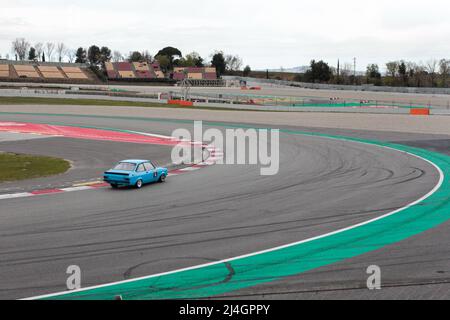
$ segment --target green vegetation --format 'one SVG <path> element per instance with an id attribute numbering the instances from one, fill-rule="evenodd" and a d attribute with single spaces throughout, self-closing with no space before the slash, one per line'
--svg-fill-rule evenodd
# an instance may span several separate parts
<path id="1" fill-rule="evenodd" d="M 0 105 L 22 105 L 26 104 L 37 105 L 65 105 L 88 106 L 109 106 L 132 107 L 166 108 L 173 109 L 192 109 L 203 110 L 226 111 L 236 111 L 236 109 L 221 107 L 188 107 L 173 105 L 151 102 L 124 101 L 112 100 L 86 99 L 49 98 L 20 97 L 0 97 Z M 265 111 L 263 110 L 243 109 L 239 109 L 239 111 Z"/>
<path id="2" fill-rule="evenodd" d="M 0 182 L 22 180 L 43 177 L 64 173 L 70 168 L 70 163 L 65 160 L 56 158 L 41 156 L 23 155 L 7 153 L 0 153 Z"/>

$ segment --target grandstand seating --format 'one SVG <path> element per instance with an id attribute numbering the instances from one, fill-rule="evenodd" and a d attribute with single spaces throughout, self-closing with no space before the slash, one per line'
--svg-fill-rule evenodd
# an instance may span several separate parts
<path id="1" fill-rule="evenodd" d="M 13 67 L 20 79 L 21 78 L 41 78 L 41 77 L 36 70 L 33 65 L 13 65 Z"/>
<path id="2" fill-rule="evenodd" d="M 4 64 L 6 65 L 0 65 L 0 77 L 5 78 L 6 78 L 10 77 L 9 66 L 9 65 Z"/>
<path id="3" fill-rule="evenodd" d="M 121 71 L 133 71 L 133 67 L 131 63 L 127 62 L 119 62 L 117 63 L 113 63 L 114 66 L 116 70 Z"/>
<path id="4" fill-rule="evenodd" d="M 122 78 L 130 78 L 128 79 L 136 78 L 136 77 L 133 71 L 131 70 L 127 71 L 129 70 L 119 70 L 118 73 L 119 73 L 119 77 Z"/>
<path id="5" fill-rule="evenodd" d="M 63 73 L 61 73 L 59 69 L 55 66 L 37 66 L 38 69 L 44 78 L 49 79 L 64 79 L 65 77 Z"/>
<path id="6" fill-rule="evenodd" d="M 100 81 L 92 71 L 91 72 L 87 66 L 88 65 L 78 64 L 43 62 L 21 61 L 11 61 L 5 60 L 0 62 L 0 77 L 1 81 L 21 82 L 31 82 L 36 83 L 40 82 L 79 83 L 94 83 Z"/>
<path id="7" fill-rule="evenodd" d="M 115 79 L 119 77 L 119 75 L 116 71 L 114 67 L 113 63 L 109 62 L 106 62 L 105 65 L 106 70 L 108 78 L 113 79 Z"/>
<path id="8" fill-rule="evenodd" d="M 187 76 L 183 73 L 179 72 L 175 72 L 174 74 L 173 72 L 173 79 L 179 81 L 184 80 L 186 77 Z"/>
<path id="9" fill-rule="evenodd" d="M 146 62 L 134 62 L 133 64 L 137 78 L 149 79 L 153 79 L 157 77 L 156 76 L 155 72 L 151 69 L 151 65 L 150 65 Z"/>
<path id="10" fill-rule="evenodd" d="M 61 67 L 62 70 L 69 79 L 88 79 L 88 78 L 84 72 L 78 67 Z"/>
<path id="11" fill-rule="evenodd" d="M 214 72 L 210 73 L 212 72 L 207 72 L 203 74 L 203 79 L 210 80 L 217 80 L 217 75 L 215 71 Z"/>
<path id="12" fill-rule="evenodd" d="M 131 79 L 146 79 L 150 80 L 157 79 L 164 79 L 165 75 L 162 71 L 158 62 L 151 63 L 143 62 L 106 62 L 105 66 L 108 77 L 110 80 Z M 175 67 L 172 78 L 177 81 L 181 81 L 185 79 L 202 80 L 217 80 L 216 69 L 212 67 Z"/>
<path id="13" fill-rule="evenodd" d="M 109 62 L 105 64 L 107 75 L 110 80 L 131 79 L 163 79 L 165 78 L 164 74 L 160 71 L 160 67 L 158 63 L 154 63 L 150 64 L 146 62 L 117 62 L 113 63 Z"/>
<path id="14" fill-rule="evenodd" d="M 201 73 L 188 73 L 187 77 L 189 78 L 187 79 L 192 79 L 199 80 L 203 79 L 203 74 Z"/>
<path id="15" fill-rule="evenodd" d="M 173 79 L 179 81 L 186 79 L 201 80 L 217 80 L 216 69 L 213 67 L 175 67 L 173 74 Z"/>

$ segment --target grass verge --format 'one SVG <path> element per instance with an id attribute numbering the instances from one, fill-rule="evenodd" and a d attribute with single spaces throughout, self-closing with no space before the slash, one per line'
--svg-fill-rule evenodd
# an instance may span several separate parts
<path id="1" fill-rule="evenodd" d="M 145 107 L 177 109 L 190 109 L 205 110 L 228 111 L 266 111 L 264 110 L 242 109 L 235 109 L 223 107 L 187 107 L 151 102 L 127 101 L 92 99 L 79 99 L 57 98 L 23 97 L 0 97 L 0 105 L 21 105 L 25 104 L 48 105 L 66 105 L 89 106 L 110 106 L 133 107 Z"/>
<path id="2" fill-rule="evenodd" d="M 26 155 L 7 153 L 0 153 L 0 182 L 16 181 L 21 180 L 43 177 L 64 173 L 70 168 L 70 163 L 67 161 L 62 159 L 43 156 Z"/>

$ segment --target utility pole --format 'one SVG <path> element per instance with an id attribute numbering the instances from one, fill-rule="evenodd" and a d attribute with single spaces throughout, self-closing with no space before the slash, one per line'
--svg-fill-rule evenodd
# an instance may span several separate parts
<path id="1" fill-rule="evenodd" d="M 352 60 L 354 60 L 354 85 L 356 85 L 356 57 Z"/>

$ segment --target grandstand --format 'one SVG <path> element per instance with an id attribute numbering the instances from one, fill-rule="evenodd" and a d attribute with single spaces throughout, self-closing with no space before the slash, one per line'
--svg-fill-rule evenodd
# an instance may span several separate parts
<path id="1" fill-rule="evenodd" d="M 153 63 L 143 62 L 107 62 L 105 65 L 106 72 L 109 80 L 126 80 L 130 81 L 137 80 L 151 80 L 164 79 L 166 78 L 159 65 L 157 62 Z M 216 69 L 212 67 L 176 67 L 171 75 L 172 80 L 181 81 L 186 79 L 197 80 L 217 80 Z"/>
<path id="2" fill-rule="evenodd" d="M 87 65 L 83 64 L 57 63 L 33 62 L 1 60 L 0 63 L 0 81 L 17 82 L 39 82 L 48 83 L 52 82 L 67 83 L 98 83 L 99 81 L 97 77 L 92 73 Z"/>
<path id="3" fill-rule="evenodd" d="M 9 82 L 58 83 L 88 84 L 99 83 L 105 80 L 91 70 L 88 64 L 62 63 L 0 60 L 0 81 Z M 211 67 L 176 67 L 170 76 L 166 76 L 162 70 L 158 62 L 151 63 L 145 62 L 105 62 L 105 68 L 108 80 L 127 82 L 146 82 L 158 84 L 173 85 L 184 80 L 190 80 L 191 85 L 196 86 L 223 86 L 222 82 L 218 81 L 215 68 Z"/>
<path id="4" fill-rule="evenodd" d="M 181 81 L 185 79 L 200 80 L 217 80 L 217 75 L 215 67 L 175 67 L 172 76 L 173 80 Z"/>
<path id="5" fill-rule="evenodd" d="M 107 74 L 109 80 L 129 80 L 138 79 L 145 80 L 165 79 L 164 73 L 162 72 L 158 63 L 138 62 L 106 62 L 105 67 Z"/>

